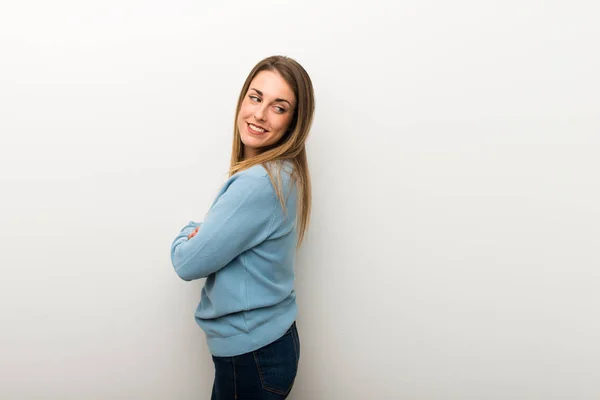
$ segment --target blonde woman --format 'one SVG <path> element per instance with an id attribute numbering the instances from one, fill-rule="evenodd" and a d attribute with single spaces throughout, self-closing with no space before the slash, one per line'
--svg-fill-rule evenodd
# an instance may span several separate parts
<path id="1" fill-rule="evenodd" d="M 300 343 L 296 324 L 297 308 L 294 287 L 294 263 L 296 251 L 301 245 L 308 225 L 311 207 L 311 187 L 305 145 L 312 123 L 315 105 L 311 79 L 299 62 L 287 57 L 273 56 L 261 61 L 252 69 L 241 90 L 237 104 L 229 178 L 221 189 L 202 223 L 191 221 L 180 232 L 171 245 L 171 260 L 177 274 L 184 280 L 189 281 L 207 277 L 194 318 L 205 333 L 215 367 L 215 376 L 212 392 L 212 400 L 229 399 L 245 400 L 285 399 L 291 391 L 296 376 L 300 354 Z"/>

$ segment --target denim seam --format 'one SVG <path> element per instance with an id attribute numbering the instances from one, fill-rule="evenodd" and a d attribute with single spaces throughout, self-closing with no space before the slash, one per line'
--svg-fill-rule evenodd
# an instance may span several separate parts
<path id="1" fill-rule="evenodd" d="M 295 351 L 296 359 L 296 368 L 298 368 L 299 358 L 297 342 L 295 329 L 292 329 L 292 337 Z"/>
<path id="2" fill-rule="evenodd" d="M 236 399 L 238 398 L 237 391 L 237 383 L 236 374 L 235 361 L 235 357 L 232 357 L 233 372 L 234 384 L 234 399 Z"/>

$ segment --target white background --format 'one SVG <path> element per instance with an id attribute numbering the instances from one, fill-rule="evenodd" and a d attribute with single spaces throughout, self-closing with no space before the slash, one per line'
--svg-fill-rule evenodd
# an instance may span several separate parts
<path id="1" fill-rule="evenodd" d="M 600 178 L 600 42 L 599 7 L 593 1 L 482 1 L 334 2 L 238 1 L 220 2 L 115 0 L 3 2 L 0 8 L 0 312 L 0 399 L 209 399 L 214 370 L 201 330 L 192 319 L 203 282 L 180 281 L 169 262 L 170 243 L 188 220 L 202 220 L 228 171 L 236 99 L 246 76 L 257 61 L 274 53 L 292 56 L 304 66 L 313 79 L 317 105 L 315 121 L 307 146 L 314 187 L 312 224 L 297 260 L 298 326 L 303 352 L 292 400 L 383 399 L 525 399 L 600 399 Z"/>

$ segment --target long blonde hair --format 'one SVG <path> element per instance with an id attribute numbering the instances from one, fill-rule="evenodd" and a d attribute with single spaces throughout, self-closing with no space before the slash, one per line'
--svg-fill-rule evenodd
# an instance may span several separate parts
<path id="1" fill-rule="evenodd" d="M 260 61 L 249 74 L 240 92 L 234 120 L 234 133 L 229 176 L 258 164 L 262 164 L 268 173 L 284 211 L 287 213 L 281 185 L 281 177 L 279 173 L 276 181 L 268 164 L 273 161 L 291 161 L 293 166 L 292 179 L 297 185 L 298 200 L 297 205 L 298 236 L 297 249 L 301 246 L 310 220 L 311 204 L 311 184 L 305 145 L 313 120 L 315 106 L 314 93 L 311 79 L 305 70 L 297 61 L 285 56 L 271 56 Z M 243 154 L 244 147 L 237 124 L 237 118 L 242 104 L 251 82 L 258 73 L 265 70 L 277 72 L 286 81 L 293 91 L 296 97 L 296 108 L 288 130 L 277 143 L 261 148 L 261 153 L 248 159 L 244 159 Z"/>

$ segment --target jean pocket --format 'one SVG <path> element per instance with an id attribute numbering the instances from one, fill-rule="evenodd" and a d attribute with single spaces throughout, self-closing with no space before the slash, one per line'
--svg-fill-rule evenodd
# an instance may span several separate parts
<path id="1" fill-rule="evenodd" d="M 263 389 L 282 395 L 287 395 L 290 391 L 292 387 L 296 376 L 298 363 L 297 348 L 291 329 L 285 334 L 274 342 L 254 351 L 253 353 Z"/>

